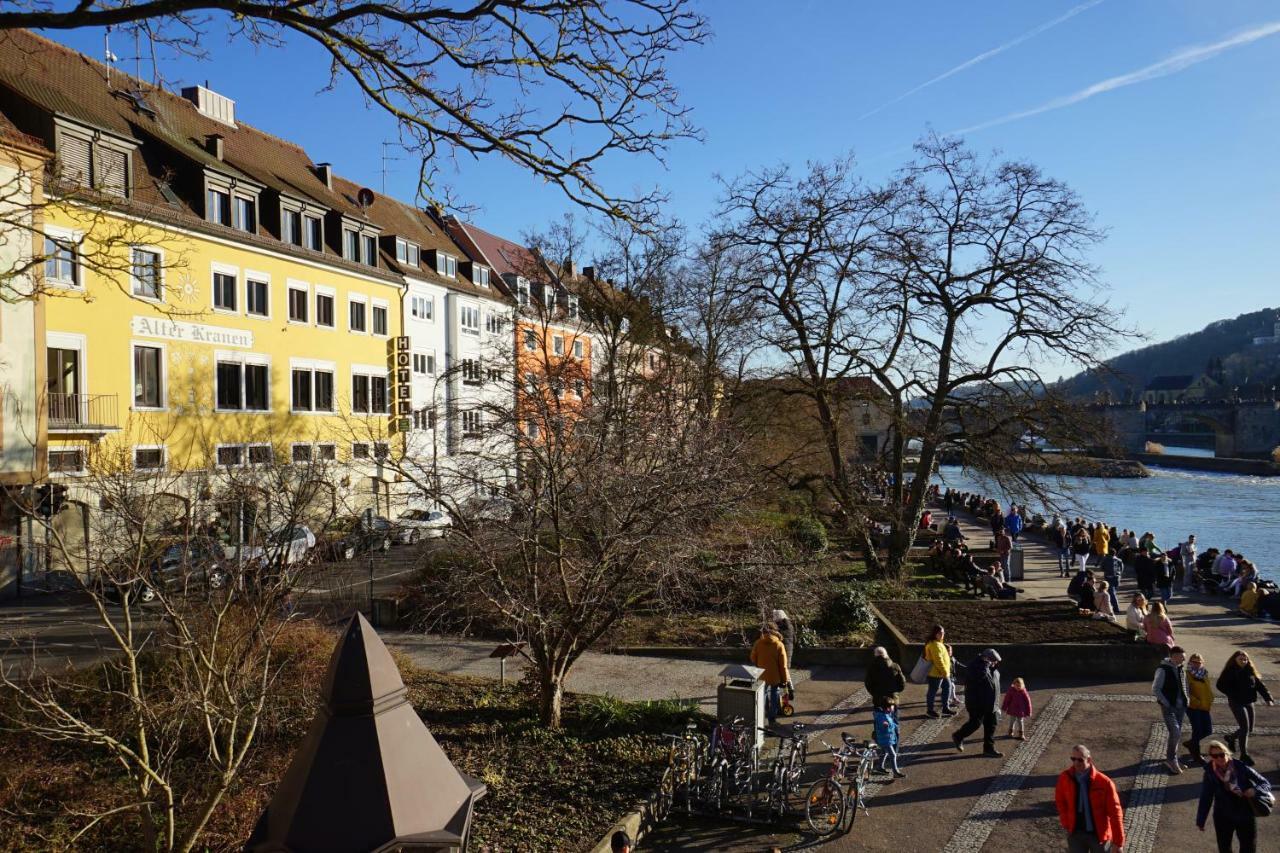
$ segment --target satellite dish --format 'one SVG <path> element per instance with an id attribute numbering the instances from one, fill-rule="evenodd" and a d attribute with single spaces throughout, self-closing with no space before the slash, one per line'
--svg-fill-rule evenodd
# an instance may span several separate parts
<path id="1" fill-rule="evenodd" d="M 357 194 L 357 201 L 362 209 L 367 209 L 373 202 L 375 198 L 374 192 L 368 188 L 361 188 Z"/>

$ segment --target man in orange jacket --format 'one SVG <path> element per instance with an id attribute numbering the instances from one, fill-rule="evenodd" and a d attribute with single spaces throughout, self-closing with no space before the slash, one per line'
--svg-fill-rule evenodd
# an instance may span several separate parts
<path id="1" fill-rule="evenodd" d="M 1067 850 L 1071 853 L 1122 853 L 1124 843 L 1123 812 L 1114 782 L 1094 767 L 1089 749 L 1082 744 L 1071 749 L 1071 766 L 1061 773 L 1056 783 L 1055 798 L 1061 824 L 1068 833 Z"/>
<path id="2" fill-rule="evenodd" d="M 789 664 L 785 647 L 776 623 L 768 622 L 750 652 L 750 660 L 752 664 L 764 670 L 760 678 L 765 682 L 766 715 L 769 726 L 775 725 L 777 716 L 781 713 L 781 689 L 790 682 Z"/>

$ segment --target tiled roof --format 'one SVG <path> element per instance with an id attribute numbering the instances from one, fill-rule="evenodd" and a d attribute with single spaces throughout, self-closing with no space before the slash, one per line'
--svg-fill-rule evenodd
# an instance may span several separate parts
<path id="1" fill-rule="evenodd" d="M 0 142 L 9 143 L 46 155 L 51 154 L 38 138 L 22 132 L 4 113 L 0 110 Z"/>
<path id="2" fill-rule="evenodd" d="M 464 223 L 455 220 L 458 227 L 469 237 L 471 242 L 498 275 L 516 275 L 532 279 L 538 277 L 533 273 L 542 271 L 541 264 L 532 251 L 527 247 L 487 231 L 471 223 Z"/>

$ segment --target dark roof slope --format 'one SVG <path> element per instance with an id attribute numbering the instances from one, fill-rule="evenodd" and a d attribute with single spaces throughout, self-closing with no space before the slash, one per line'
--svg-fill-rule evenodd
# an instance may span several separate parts
<path id="1" fill-rule="evenodd" d="M 1183 390 L 1192 384 L 1195 379 L 1194 375 L 1188 375 L 1181 374 L 1177 375 L 1162 375 L 1153 377 L 1146 387 L 1146 390 L 1152 391 L 1173 390 Z"/>

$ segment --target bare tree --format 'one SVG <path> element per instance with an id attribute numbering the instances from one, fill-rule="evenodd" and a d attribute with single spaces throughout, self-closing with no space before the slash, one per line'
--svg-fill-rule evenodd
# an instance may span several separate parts
<path id="1" fill-rule="evenodd" d="M 599 183 L 595 167 L 612 152 L 662 157 L 670 141 L 696 133 L 668 73 L 667 61 L 676 51 L 707 39 L 707 24 L 687 0 L 625 0 L 611 5 L 594 0 L 531 3 L 515 0 L 352 2 L 345 0 L 138 0 L 13 0 L 0 11 L 0 29 L 30 28 L 50 31 L 107 26 L 140 31 L 154 52 L 159 45 L 203 57 L 215 20 L 226 24 L 231 36 L 278 49 L 296 35 L 316 44 L 330 57 L 330 86 L 343 77 L 353 82 L 369 102 L 396 119 L 405 148 L 421 156 L 424 193 L 430 194 L 436 169 L 449 153 L 473 156 L 496 155 L 562 189 L 572 201 L 611 216 L 635 216 L 654 196 L 621 197 Z"/>

